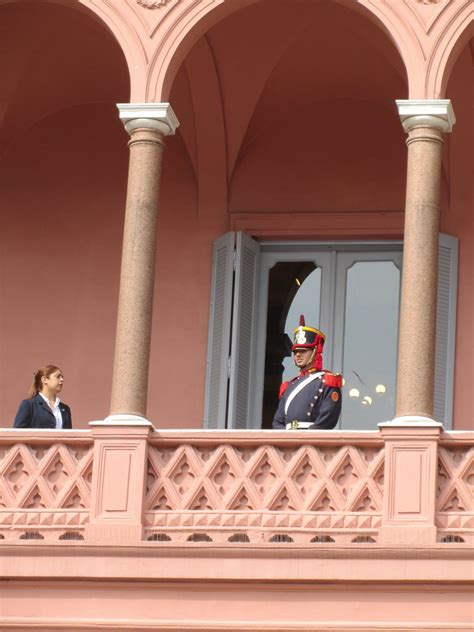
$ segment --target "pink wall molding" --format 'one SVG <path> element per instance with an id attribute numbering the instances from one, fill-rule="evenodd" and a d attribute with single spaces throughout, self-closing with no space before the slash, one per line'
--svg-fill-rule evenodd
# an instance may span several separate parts
<path id="1" fill-rule="evenodd" d="M 219 549 L 196 543 L 182 548 L 147 542 L 139 547 L 109 547 L 81 544 L 81 550 L 69 543 L 53 547 L 43 546 L 40 566 L 33 543 L 3 547 L 2 564 L 0 630 L 93 630 L 97 629 L 178 631 L 242 631 L 289 632 L 314 630 L 349 631 L 459 631 L 472 629 L 472 550 L 459 551 L 452 547 L 398 552 L 395 558 L 387 549 L 355 547 L 309 551 L 295 545 L 243 549 L 241 545 Z"/>
<path id="2" fill-rule="evenodd" d="M 243 230 L 253 237 L 266 238 L 276 238 L 280 237 L 288 239 L 288 227 L 290 226 L 294 238 L 316 239 L 321 238 L 353 238 L 359 235 L 362 239 L 368 236 L 382 238 L 403 238 L 404 226 L 404 212 L 400 211 L 392 212 L 358 212 L 356 216 L 350 212 L 275 213 L 271 212 L 232 212 L 230 216 L 230 229 L 236 231 Z"/>

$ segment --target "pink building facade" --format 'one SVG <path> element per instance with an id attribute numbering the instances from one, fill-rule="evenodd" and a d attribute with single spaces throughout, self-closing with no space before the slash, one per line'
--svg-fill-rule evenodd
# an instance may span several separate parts
<path id="1" fill-rule="evenodd" d="M 468 0 L 0 0 L 2 111 L 0 131 L 0 360 L 0 519 L 1 583 L 0 630 L 466 630 L 472 628 L 473 475 L 472 347 L 474 226 L 472 189 L 474 5 Z M 343 413 L 337 430 L 315 433 L 270 431 L 279 382 L 291 372 L 287 342 L 299 309 L 327 333 L 326 366 L 344 374 Z M 74 431 L 11 430 L 14 415 L 37 367 L 51 362 L 64 369 L 64 399 L 72 407 Z"/>

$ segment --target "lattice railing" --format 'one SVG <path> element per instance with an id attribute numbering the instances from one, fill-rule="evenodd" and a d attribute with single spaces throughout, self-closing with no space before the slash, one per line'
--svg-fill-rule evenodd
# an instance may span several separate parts
<path id="1" fill-rule="evenodd" d="M 63 433 L 35 438 L 28 436 L 27 442 L 18 443 L 18 435 L 14 438 L 0 438 L 0 539 L 82 539 L 85 525 L 89 519 L 92 471 L 93 442 L 89 432 L 71 435 Z"/>
<path id="2" fill-rule="evenodd" d="M 266 444 L 249 447 L 230 444 L 207 446 L 185 444 L 174 447 L 161 446 L 155 441 L 149 448 L 145 522 L 149 539 L 180 541 L 248 541 L 252 542 L 291 541 L 300 543 L 324 541 L 350 542 L 355 541 L 376 541 L 382 511 L 384 458 L 383 441 L 368 445 L 336 445 L 332 442 L 290 447 Z"/>
<path id="3" fill-rule="evenodd" d="M 474 450 L 472 433 L 443 433 L 436 448 L 420 429 L 419 440 L 403 434 L 390 438 L 390 445 L 380 433 L 293 433 L 181 431 L 149 432 L 147 428 L 133 438 L 110 427 L 104 431 L 37 432 L 7 431 L 0 433 L 0 541 L 36 539 L 48 541 L 100 539 L 110 532 L 110 524 L 127 541 L 144 539 L 167 542 L 240 542 L 255 543 L 292 542 L 302 544 L 365 542 L 392 543 L 390 528 L 405 528 L 409 534 L 411 525 L 427 524 L 427 542 L 434 542 L 429 523 L 436 487 L 437 542 L 473 544 L 474 540 Z M 405 493 L 412 484 L 422 489 L 426 481 L 431 511 L 406 518 Z M 417 449 L 422 457 L 403 461 L 416 466 L 413 480 L 394 466 L 399 454 L 410 454 Z M 438 453 L 438 476 L 418 464 L 426 455 Z M 92 494 L 93 450 L 96 441 L 96 452 L 101 458 L 93 476 L 98 489 Z M 384 469 L 395 479 L 384 482 Z M 143 491 L 144 467 L 149 475 Z M 416 495 L 409 496 L 411 509 Z M 117 507 L 124 517 L 117 517 Z"/>
<path id="4" fill-rule="evenodd" d="M 440 540 L 451 541 L 464 541 L 473 542 L 474 524 L 474 449 L 471 444 L 464 445 L 451 439 L 440 442 L 438 456 L 438 482 L 436 504 L 437 511 L 436 520 Z"/>

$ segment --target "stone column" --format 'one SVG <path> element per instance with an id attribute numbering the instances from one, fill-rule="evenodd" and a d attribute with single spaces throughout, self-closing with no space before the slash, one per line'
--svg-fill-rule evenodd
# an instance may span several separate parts
<path id="1" fill-rule="evenodd" d="M 143 104 L 118 104 L 120 118 L 131 138 L 129 142 L 130 158 L 123 243 L 119 299 L 110 414 L 106 421 L 113 422 L 145 418 L 146 412 L 154 285 L 158 206 L 162 157 L 164 149 L 164 136 L 174 134 L 178 122 L 170 105 L 166 103 L 147 103 Z"/>
<path id="2" fill-rule="evenodd" d="M 397 105 L 403 126 L 408 135 L 408 156 L 404 243 L 398 360 L 396 419 L 406 421 L 433 418 L 436 315 L 437 287 L 437 264 L 439 221 L 439 204 L 443 133 L 450 132 L 455 121 L 454 114 L 449 100 L 398 100 Z"/>

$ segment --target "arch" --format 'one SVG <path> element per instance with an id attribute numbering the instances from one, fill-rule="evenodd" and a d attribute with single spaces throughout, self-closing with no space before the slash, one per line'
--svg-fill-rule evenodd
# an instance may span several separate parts
<path id="1" fill-rule="evenodd" d="M 187 7 L 183 6 L 181 12 L 165 33 L 155 51 L 151 61 L 146 90 L 146 100 L 154 102 L 167 101 L 177 72 L 182 63 L 193 46 L 206 31 L 223 19 L 235 12 L 260 0 L 212 0 L 206 0 L 202 2 L 191 0 L 192 4 Z"/>
<path id="2" fill-rule="evenodd" d="M 377 0 L 357 0 L 356 4 L 349 0 L 334 0 L 349 8 L 357 11 L 376 24 L 389 38 L 397 50 L 405 67 L 408 80 L 409 98 L 414 98 L 420 91 L 419 83 L 424 74 L 424 54 L 423 47 L 416 29 L 406 18 L 403 14 L 403 7 L 396 3 L 381 2 Z"/>
<path id="3" fill-rule="evenodd" d="M 460 53 L 469 40 L 474 36 L 474 4 L 469 3 L 461 8 L 453 17 L 440 35 L 434 48 L 428 67 L 428 71 L 426 77 L 426 89 L 425 87 L 426 98 L 440 99 L 445 97 L 447 86 L 451 72 Z"/>
<path id="4" fill-rule="evenodd" d="M 127 65 L 131 87 L 133 93 L 133 86 L 141 80 L 145 83 L 146 56 L 141 42 L 136 31 L 132 27 L 132 21 L 127 19 L 120 9 L 118 3 L 106 3 L 96 0 L 78 0 L 77 4 L 66 0 L 42 0 L 46 4 L 54 4 L 86 14 L 97 23 L 109 31 L 117 42 L 124 56 Z M 0 7 L 5 5 L 18 3 L 18 0 L 0 0 Z M 125 2 L 123 7 L 127 7 Z"/>
<path id="5" fill-rule="evenodd" d="M 79 4 L 86 8 L 96 19 L 110 31 L 118 43 L 124 55 L 128 69 L 130 80 L 130 100 L 133 101 L 133 95 L 140 93 L 141 86 L 145 84 L 146 78 L 146 68 L 147 64 L 146 53 L 142 42 L 137 32 L 132 26 L 133 22 L 130 10 L 127 3 L 107 3 L 95 0 L 79 0 Z"/>
<path id="6" fill-rule="evenodd" d="M 204 0 L 200 2 L 189 0 L 188 4 L 183 3 L 181 11 L 163 35 L 151 61 L 146 90 L 146 101 L 167 101 L 171 87 L 178 69 L 192 47 L 203 34 L 220 21 L 239 10 L 263 0 Z M 351 10 L 355 10 L 374 22 L 387 34 L 399 53 L 407 73 L 409 86 L 414 82 L 414 78 L 420 75 L 423 65 L 423 57 L 421 45 L 415 35 L 392 7 L 381 3 L 375 3 L 371 0 L 360 0 L 356 3 L 352 0 L 332 0 Z"/>
<path id="7" fill-rule="evenodd" d="M 99 102 L 114 104 L 119 99 L 127 99 L 130 92 L 130 77 L 122 48 L 108 28 L 89 11 L 78 4 L 70 5 L 63 2 L 13 2 L 0 0 L 0 15 L 4 30 L 1 44 L 2 60 L 1 64 L 3 101 L 1 107 L 0 156 L 11 143 L 28 129 L 53 113 L 81 104 Z"/>

